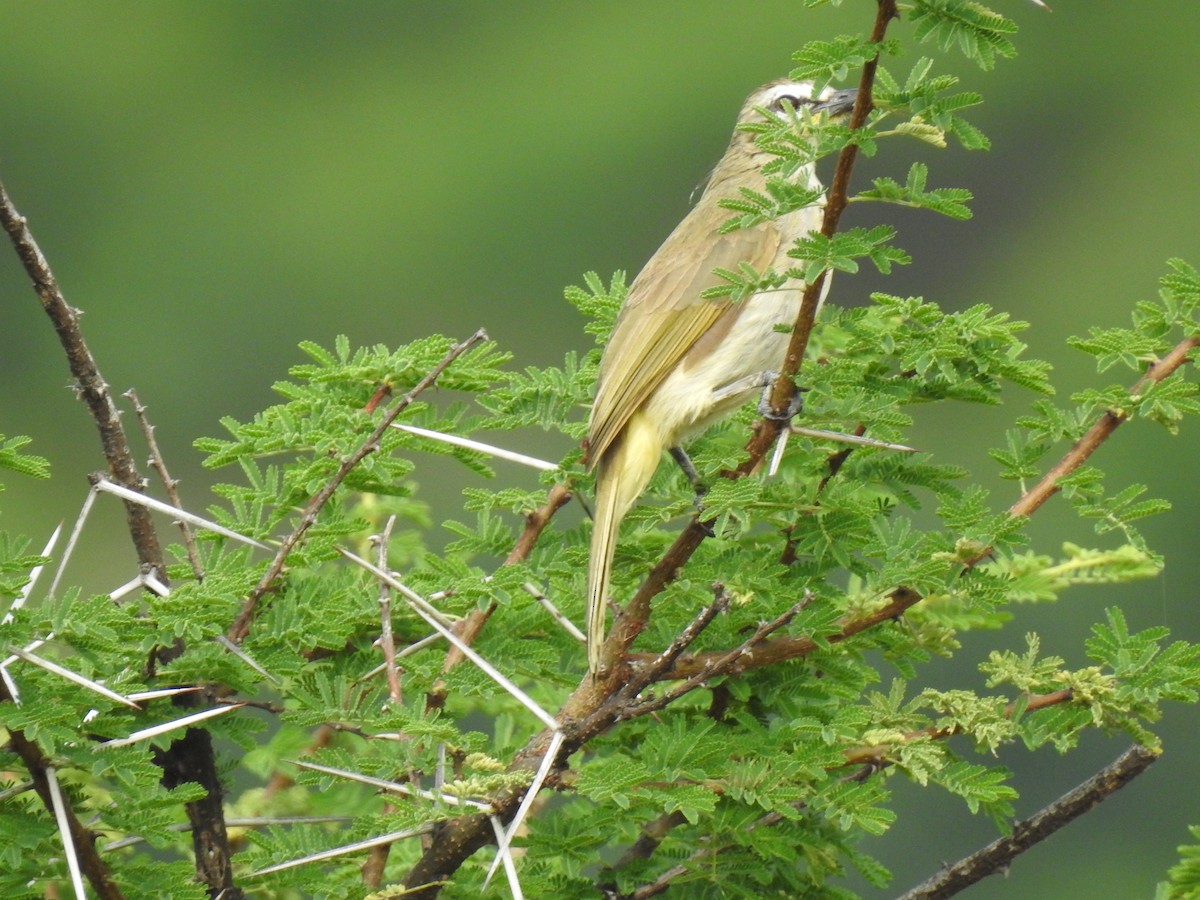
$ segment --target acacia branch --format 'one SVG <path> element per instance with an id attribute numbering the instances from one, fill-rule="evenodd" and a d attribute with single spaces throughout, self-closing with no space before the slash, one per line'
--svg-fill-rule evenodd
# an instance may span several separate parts
<path id="1" fill-rule="evenodd" d="M 1003 872 L 1017 856 L 1044 840 L 1079 816 L 1095 807 L 1147 769 L 1159 757 L 1159 753 L 1135 744 L 1114 762 L 1028 819 L 1016 824 L 1011 834 L 995 841 L 975 853 L 944 869 L 935 876 L 902 895 L 898 900 L 935 900 L 952 896 L 989 875 Z"/>
<path id="2" fill-rule="evenodd" d="M 781 662 L 806 657 L 822 647 L 813 638 L 806 636 L 784 636 L 765 640 L 736 657 L 725 669 L 725 674 L 736 675 Z M 908 588 L 903 587 L 893 590 L 884 604 L 871 612 L 854 617 L 845 617 L 840 631 L 824 638 L 824 643 L 838 643 L 884 622 L 897 619 L 923 598 L 921 594 Z M 680 657 L 671 668 L 660 675 L 662 680 L 690 679 L 703 674 L 729 656 L 732 651 L 720 650 Z M 650 658 L 650 654 L 634 653 L 627 656 L 630 663 L 638 664 Z"/>
<path id="3" fill-rule="evenodd" d="M 1107 410 L 1036 484 L 1022 495 L 1008 510 L 1011 516 L 1030 516 L 1060 489 L 1061 481 L 1081 467 L 1114 433 L 1133 414 L 1127 410 Z M 741 658 L 730 674 L 737 674 L 786 660 L 800 658 L 815 652 L 817 645 L 811 638 L 788 636 L 765 641 L 751 653 Z M 887 604 L 866 616 L 844 619 L 842 630 L 827 640 L 836 643 L 888 619 L 896 618 L 924 597 L 910 588 L 900 586 L 891 593 Z M 1200 337 L 1192 336 L 1182 340 L 1160 360 L 1152 365 L 1128 390 L 1135 399 L 1147 388 L 1164 380 L 1191 359 L 1192 351 L 1200 346 Z M 693 677 L 729 651 L 714 652 L 683 657 L 663 676 L 667 680 Z M 680 536 L 664 558 L 678 568 L 688 557 L 675 561 L 675 552 L 689 535 L 689 528 Z M 989 547 L 965 562 L 966 569 L 972 568 L 990 555 L 993 548 Z M 657 566 L 632 603 L 637 602 L 658 572 Z M 630 659 L 635 662 L 645 660 L 646 654 L 631 654 Z M 648 593 L 644 600 L 647 610 L 652 593 Z"/>
<path id="4" fill-rule="evenodd" d="M 178 492 L 178 480 L 171 476 L 157 442 L 155 435 L 155 428 L 149 420 L 147 407 L 142 404 L 135 390 L 131 388 L 122 395 L 127 398 L 133 407 L 150 455 L 149 464 L 158 474 L 167 498 L 172 505 L 180 509 L 185 508 Z M 194 531 L 190 523 L 181 519 L 177 524 L 180 530 L 187 555 L 196 581 L 203 581 L 204 573 Z"/>
<path id="5" fill-rule="evenodd" d="M 824 271 L 805 287 L 799 311 L 791 332 L 789 343 L 779 375 L 773 386 L 769 400 L 772 409 L 779 415 L 761 420 L 746 449 L 750 457 L 736 469 L 740 476 L 746 476 L 756 468 L 777 438 L 785 423 L 784 414 L 796 392 L 795 377 L 802 364 L 829 273 Z M 834 175 L 827 194 L 820 233 L 828 239 L 835 235 L 842 215 L 849 203 L 849 184 L 859 151 L 857 143 L 849 143 L 838 155 Z M 861 129 L 873 107 L 873 88 L 880 50 L 863 65 L 849 127 L 853 130 Z M 877 47 L 881 46 L 889 24 L 899 16 L 895 0 L 879 0 L 870 40 Z"/>
<path id="6" fill-rule="evenodd" d="M 470 337 L 451 348 L 442 359 L 408 392 L 391 407 L 365 441 L 353 452 L 342 460 L 333 476 L 310 500 L 302 512 L 297 526 L 284 540 L 264 575 L 246 598 L 242 608 L 226 636 L 233 643 L 241 643 L 248 634 L 258 603 L 265 594 L 273 589 L 284 569 L 287 557 L 315 522 L 320 512 L 346 478 L 366 457 L 380 448 L 382 437 L 390 426 L 420 393 L 432 386 L 443 372 L 466 351 L 488 338 L 486 332 L 482 328 Z"/>
<path id="7" fill-rule="evenodd" d="M 1069 688 L 1053 692 L 1025 696 L 1020 703 L 1015 701 L 1007 704 L 1003 713 L 1005 718 L 1012 718 L 1019 711 L 1024 714 L 1069 702 L 1074 699 L 1074 691 Z M 890 756 L 894 751 L 896 744 L 856 747 L 845 751 L 846 764 L 868 766 L 870 772 L 877 771 L 892 764 Z M 958 734 L 958 728 L 930 726 L 904 734 L 898 743 L 902 744 L 920 740 L 943 740 Z"/>
<path id="8" fill-rule="evenodd" d="M 559 483 L 552 486 L 543 505 L 526 513 L 524 529 L 502 564 L 504 566 L 514 565 L 525 560 L 532 551 L 538 539 L 553 517 L 572 498 L 571 489 L 565 484 Z M 455 634 L 466 645 L 471 646 L 497 608 L 497 604 L 493 601 L 483 608 L 473 609 L 453 627 Z M 440 677 L 426 695 L 426 711 L 443 708 L 446 698 L 446 683 Z M 463 661 L 466 657 L 458 646 L 452 645 L 447 652 L 442 668 L 443 676 Z"/>
<path id="9" fill-rule="evenodd" d="M 753 654 L 755 648 L 766 640 L 768 636 L 789 624 L 807 603 L 810 598 L 806 597 L 772 621 L 762 623 L 741 645 L 714 659 L 707 659 L 705 664 L 700 670 L 663 694 L 636 705 L 625 714 L 625 719 L 647 714 L 663 708 L 688 693 L 700 687 L 709 680 L 733 672 L 740 660 Z M 636 679 L 633 683 L 644 679 L 646 683 L 638 687 L 637 692 L 625 691 L 629 696 L 635 697 L 652 680 L 661 680 L 664 672 L 670 668 L 684 648 L 692 643 L 699 633 L 717 613 L 718 604 L 714 604 L 704 609 L 701 615 L 708 614 L 708 618 L 699 629 L 695 627 L 700 617 L 691 628 L 696 633 L 689 635 L 685 630 L 686 640 L 673 642 L 672 649 L 678 644 L 678 648 L 673 655 L 662 654 L 641 678 Z M 722 610 L 728 605 L 729 598 L 722 585 L 718 600 L 723 601 Z"/>
<path id="10" fill-rule="evenodd" d="M 627 663 L 611 667 L 602 677 L 586 677 L 567 700 L 558 717 L 564 736 L 560 761 L 619 721 L 624 706 L 616 698 L 631 674 Z M 443 884 L 473 852 L 492 840 L 492 829 L 485 816 L 463 816 L 444 823 L 436 840 L 405 878 L 405 884 L 414 898 L 435 898 Z M 696 521 L 688 524 L 615 621 L 605 646 L 615 643 L 620 650 L 605 657 L 622 659 L 649 619 L 651 599 L 663 590 L 707 535 L 706 524 Z M 816 280 L 806 288 L 783 370 L 786 382 L 797 373 L 807 343 L 824 281 Z M 841 151 L 826 203 L 821 233 L 832 235 L 848 202 L 849 181 L 858 150 L 852 144 Z M 765 420 L 747 446 L 748 460 L 728 477 L 746 477 L 764 458 L 781 425 Z M 877 61 L 872 59 L 864 68 L 850 127 L 861 128 L 871 108 L 871 96 Z M 533 738 L 515 757 L 509 770 L 536 770 L 551 735 L 545 730 Z M 890 21 L 897 16 L 895 0 L 880 0 L 871 40 L 881 44 Z M 510 791 L 489 799 L 494 810 L 501 819 L 511 816 L 520 800 L 519 792 Z M 779 409 L 792 395 L 777 383 L 772 399 Z M 907 599 L 909 592 L 897 591 L 888 605 Z M 757 656 L 757 647 L 748 656 Z"/>

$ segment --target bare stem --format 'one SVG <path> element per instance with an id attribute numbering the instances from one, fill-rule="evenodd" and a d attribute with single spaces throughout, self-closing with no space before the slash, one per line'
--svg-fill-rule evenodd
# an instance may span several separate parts
<path id="1" fill-rule="evenodd" d="M 79 311 L 68 304 L 49 265 L 28 227 L 26 219 L 17 211 L 4 186 L 0 182 L 0 220 L 59 338 L 80 398 L 86 405 L 99 431 L 103 452 L 112 481 L 137 492 L 143 491 L 143 479 L 138 470 L 109 387 L 83 337 L 79 322 Z M 125 507 L 130 533 L 141 564 L 163 571 L 161 548 L 148 509 L 127 501 Z"/>
<path id="2" fill-rule="evenodd" d="M 952 896 L 987 876 L 1003 872 L 1017 856 L 1044 840 L 1076 818 L 1102 802 L 1143 772 L 1158 759 L 1159 753 L 1136 744 L 1114 762 L 1028 819 L 1015 825 L 1011 834 L 997 840 L 975 853 L 944 869 L 932 878 L 902 895 L 898 900 L 935 900 Z"/>
<path id="3" fill-rule="evenodd" d="M 392 627 L 391 588 L 385 583 L 381 582 L 379 588 L 379 600 L 381 620 L 381 632 L 380 643 L 385 662 L 390 700 L 396 704 L 402 704 L 402 692 L 396 660 L 394 637 Z M 390 515 L 384 529 L 378 537 L 378 550 L 377 565 L 384 570 L 388 570 L 388 552 L 391 535 L 396 519 L 395 515 Z"/>

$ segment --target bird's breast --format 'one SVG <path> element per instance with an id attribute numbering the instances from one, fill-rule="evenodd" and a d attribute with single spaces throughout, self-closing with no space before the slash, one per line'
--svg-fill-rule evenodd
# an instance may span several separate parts
<path id="1" fill-rule="evenodd" d="M 755 393 L 755 387 L 715 402 L 713 392 L 750 376 L 779 369 L 790 335 L 778 327 L 792 325 L 798 313 L 802 291 L 784 290 L 755 295 L 731 307 L 684 355 L 682 359 L 646 401 L 646 414 L 658 423 L 666 446 L 676 445 L 743 403 Z"/>

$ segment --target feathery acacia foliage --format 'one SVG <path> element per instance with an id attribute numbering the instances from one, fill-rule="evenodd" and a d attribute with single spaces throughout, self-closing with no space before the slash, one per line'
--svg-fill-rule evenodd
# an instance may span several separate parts
<path id="1" fill-rule="evenodd" d="M 617 679 L 591 680 L 577 636 L 557 619 L 582 620 L 588 528 L 552 518 L 574 491 L 589 494 L 578 448 L 600 353 L 567 354 L 561 367 L 516 369 L 493 343 L 432 337 L 398 348 L 301 345 L 309 360 L 274 386 L 281 402 L 196 444 L 227 477 L 199 524 L 198 546 L 172 545 L 164 571 L 143 571 L 136 600 L 60 588 L 24 602 L 31 573 L 63 552 L 30 553 L 28 540 L 0 535 L 3 664 L 0 769 L 15 776 L 0 788 L 0 888 L 6 896 L 42 896 L 47 883 L 69 884 L 68 860 L 77 854 L 97 895 L 203 897 L 222 885 L 193 883 L 185 824 L 230 826 L 231 896 L 390 896 L 475 895 L 485 883 L 495 843 L 535 779 L 558 797 L 526 818 L 522 854 L 486 891 L 542 897 L 615 896 L 848 896 L 847 873 L 884 886 L 890 875 L 856 843 L 892 828 L 891 777 L 939 790 L 1011 831 L 1016 790 L 992 754 L 1013 744 L 1069 752 L 1087 731 L 1122 732 L 1153 752 L 1163 702 L 1197 702 L 1200 650 L 1157 628 L 1133 633 L 1119 609 L 1109 609 L 1071 667 L 1032 633 L 1023 652 L 992 652 L 973 681 L 940 691 L 920 684 L 924 663 L 955 653 L 965 632 L 1007 627 L 1026 602 L 1051 603 L 1071 588 L 1153 577 L 1162 566 L 1135 523 L 1169 508 L 1136 484 L 1107 489 L 1089 454 L 1122 423 L 1143 418 L 1173 431 L 1200 403 L 1181 366 L 1199 341 L 1200 275 L 1173 259 L 1156 299 L 1138 303 L 1129 329 L 1096 329 L 1071 342 L 1105 373 L 1124 366 L 1135 383 L 1093 387 L 1056 406 L 1049 366 L 1025 355 L 1024 324 L 980 305 L 949 313 L 926 299 L 875 294 L 865 306 L 825 308 L 802 370 L 806 425 L 902 443 L 917 405 L 951 402 L 995 405 L 1014 388 L 1039 397 L 978 468 L 1020 483 L 1023 498 L 1006 510 L 967 471 L 936 456 L 795 433 L 772 476 L 732 477 L 746 463 L 749 408 L 697 439 L 692 456 L 708 486 L 699 527 L 686 479 L 663 466 L 623 532 L 612 579 L 629 652 Z M 989 140 L 960 115 L 980 100 L 922 58 L 900 82 L 881 64 L 900 44 L 880 34 L 809 43 L 796 56 L 796 76 L 839 82 L 869 70 L 875 108 L 853 125 L 813 123 L 804 113 L 748 128 L 774 155 L 766 190 L 728 198 L 729 229 L 746 228 L 820 199 L 788 179 L 809 158 L 900 147 L 897 137 L 985 150 Z M 810 234 L 796 244 L 788 272 L 725 271 L 712 296 L 745 297 L 795 279 L 909 262 L 891 225 Z M 965 0 L 915 0 L 905 9 L 916 40 L 963 53 L 986 70 L 1014 53 L 1010 20 Z M 969 191 L 928 185 L 927 166 L 914 162 L 902 182 L 884 176 L 842 201 L 896 204 L 967 219 Z M 215 714 L 190 728 L 215 740 L 225 809 L 201 811 L 206 788 L 171 771 L 166 759 L 199 709 Z M 527 427 L 559 433 L 564 456 L 537 480 L 492 463 L 488 444 Z M 1081 532 L 1057 554 L 1030 547 L 1026 522 L 1051 492 L 1061 492 L 1099 535 L 1090 547 Z M 463 516 L 435 528 L 416 490 L 429 455 L 449 456 L 463 465 Z M 607 283 L 592 273 L 566 294 L 601 345 L 626 294 L 620 272 Z M 17 437 L 0 445 L 0 466 L 25 477 L 47 474 Z M 80 828 L 103 837 L 73 851 L 48 786 L 51 774 Z M 1192 847 L 1163 895 L 1183 897 L 1196 880 Z M 190 707 L 146 692 L 179 685 L 198 689 Z M 430 433 L 476 438 L 448 444 Z"/>

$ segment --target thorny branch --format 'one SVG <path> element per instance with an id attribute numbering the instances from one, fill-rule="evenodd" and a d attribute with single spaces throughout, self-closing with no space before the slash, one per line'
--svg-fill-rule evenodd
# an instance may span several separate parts
<path id="1" fill-rule="evenodd" d="M 123 393 L 133 407 L 150 454 L 150 465 L 158 474 L 167 498 L 173 506 L 182 509 L 183 504 L 178 491 L 178 481 L 171 476 L 155 437 L 155 429 L 149 420 L 147 407 L 143 405 L 134 389 L 129 389 Z M 178 524 L 193 573 L 198 581 L 203 581 L 204 575 L 193 528 L 188 522 L 180 520 Z"/>
<path id="2" fill-rule="evenodd" d="M 0 182 L 0 220 L 60 340 L 79 394 L 96 424 L 111 480 L 128 490 L 143 492 L 143 483 L 111 393 L 84 338 L 79 322 L 79 311 L 68 304 L 49 265 L 23 218 Z M 221 803 L 222 794 L 209 732 L 201 729 L 188 729 L 185 736 L 157 755 L 156 761 L 164 770 L 163 780 L 168 786 L 190 780 L 207 787 L 207 796 L 184 805 L 193 827 L 193 840 L 198 878 L 214 892 L 220 892 L 228 900 L 237 900 L 242 893 L 233 886 L 228 842 Z M 144 506 L 125 501 L 126 520 L 139 563 L 165 582 L 166 572 L 162 549 L 149 512 Z M 173 702 L 185 706 L 196 702 L 192 695 L 179 695 Z M 92 882 L 98 893 L 109 889 L 104 883 Z M 174 651 L 164 649 L 158 652 L 159 658 Z"/>
<path id="3" fill-rule="evenodd" d="M 694 852 L 688 862 L 672 866 L 660 874 L 652 881 L 624 895 L 618 895 L 613 888 L 609 895 L 626 900 L 643 900 L 664 893 L 675 881 L 695 871 L 700 862 L 722 852 L 719 846 L 705 846 Z M 615 870 L 634 860 L 650 858 L 672 829 L 685 823 L 685 818 L 677 814 L 665 814 L 646 824 L 637 839 L 611 869 Z M 862 781 L 890 765 L 887 755 L 894 747 L 858 747 L 845 753 L 847 765 L 863 764 L 857 773 L 845 777 L 844 781 Z M 1027 712 L 1071 701 L 1074 692 L 1064 690 L 1047 694 L 1028 697 L 1019 708 Z M 942 740 L 950 737 L 956 732 L 952 729 L 932 727 L 915 731 L 903 737 L 904 741 L 927 740 Z M 777 810 L 772 810 L 746 827 L 748 831 L 780 825 L 786 818 Z M 1005 708 L 1005 716 L 1013 716 L 1019 707 L 1014 703 Z M 798 801 L 792 805 L 798 810 L 807 806 L 806 801 Z M 1046 832 L 1038 840 L 1044 839 Z M 602 889 L 609 886 L 601 884 Z"/>
<path id="4" fill-rule="evenodd" d="M 1132 414 L 1126 410 L 1107 410 L 1093 425 L 1034 486 L 1028 489 L 1009 509 L 1010 516 L 1027 516 L 1037 511 L 1059 488 L 1060 482 L 1084 464 Z M 812 654 L 818 647 L 809 637 L 786 636 L 763 642 L 753 653 L 744 655 L 730 671 L 735 674 Z M 864 616 L 844 619 L 842 629 L 827 639 L 835 644 L 889 619 L 897 618 L 923 598 L 921 594 L 909 588 L 899 587 L 892 592 L 884 606 Z M 1200 337 L 1188 337 L 1180 342 L 1131 386 L 1130 395 L 1135 398 L 1149 386 L 1165 379 L 1190 360 L 1192 351 L 1200 345 Z M 663 673 L 664 679 L 690 678 L 703 671 L 705 666 L 724 655 L 725 651 L 682 657 L 671 669 Z M 986 560 L 993 550 L 989 546 L 964 564 L 967 569 Z M 646 658 L 646 654 L 630 654 L 629 659 L 636 662 Z M 682 541 L 677 540 L 665 561 Z"/>
<path id="5" fill-rule="evenodd" d="M 554 485 L 548 492 L 546 501 L 540 507 L 527 513 L 525 528 L 504 561 L 503 566 L 514 565 L 525 560 L 554 515 L 570 501 L 572 495 L 569 485 L 560 483 Z M 493 601 L 483 608 L 473 609 L 454 626 L 455 634 L 468 646 L 472 645 L 496 609 L 498 605 Z M 426 711 L 443 708 L 446 698 L 445 680 L 438 679 L 427 694 Z M 442 674 L 447 674 L 465 658 L 461 650 L 455 646 L 451 646 L 443 663 Z"/>
<path id="6" fill-rule="evenodd" d="M 1098 420 L 1043 477 L 1034 487 L 1025 492 L 1009 510 L 1012 516 L 1029 516 L 1059 490 L 1061 481 L 1079 468 L 1132 414 L 1127 410 L 1108 410 Z M 1190 359 L 1190 353 L 1200 345 L 1200 337 L 1192 336 L 1179 342 L 1165 357 L 1153 364 L 1129 390 L 1131 397 L 1136 398 L 1148 387 L 1165 379 Z"/>
<path id="7" fill-rule="evenodd" d="M 16 209 L 4 186 L 0 182 L 0 219 L 45 311 L 50 319 L 65 353 L 78 395 L 86 405 L 99 431 L 103 452 L 112 480 L 124 487 L 141 492 L 144 481 L 138 470 L 112 395 L 83 337 L 79 322 L 79 311 L 68 304 L 47 261 L 29 229 L 26 220 Z M 125 506 L 128 525 L 140 563 L 163 572 L 164 568 L 161 548 L 148 509 L 127 501 Z"/>

